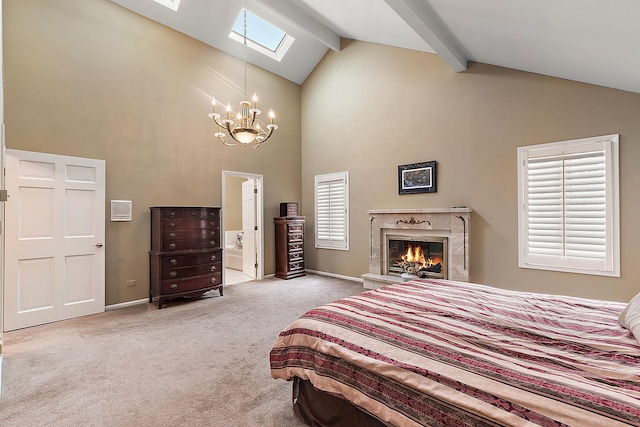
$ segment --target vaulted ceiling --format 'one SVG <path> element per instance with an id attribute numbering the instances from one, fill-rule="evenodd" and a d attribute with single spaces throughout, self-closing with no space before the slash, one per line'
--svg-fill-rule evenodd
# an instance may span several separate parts
<path id="1" fill-rule="evenodd" d="M 340 50 L 340 37 L 438 54 L 455 72 L 465 72 L 468 60 L 640 93 L 640 2 L 633 0 L 400 0 L 247 0 L 247 9 L 295 37 L 295 42 L 280 62 L 248 49 L 247 61 L 299 84 L 303 82 L 329 49 Z M 243 45 L 227 37 L 243 6 L 242 0 L 181 0 L 178 11 L 171 10 L 152 0 L 110 0 L 120 5 L 239 58 L 243 58 Z"/>

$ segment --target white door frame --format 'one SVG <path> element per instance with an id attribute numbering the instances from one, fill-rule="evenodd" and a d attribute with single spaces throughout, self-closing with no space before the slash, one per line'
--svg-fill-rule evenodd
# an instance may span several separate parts
<path id="1" fill-rule="evenodd" d="M 256 279 L 257 262 L 256 257 L 256 244 L 255 239 L 257 234 L 256 213 L 257 204 L 256 202 L 257 184 L 255 179 L 247 179 L 241 182 L 242 204 L 242 229 L 243 233 L 242 258 L 242 272 L 253 279 Z"/>
<path id="2" fill-rule="evenodd" d="M 4 270 L 4 203 L 0 201 L 0 396 L 2 392 L 1 380 L 3 344 L 2 331 L 4 330 L 3 319 L 3 314 Z M 5 145 L 4 112 L 4 84 L 0 85 L 0 123 L 1 127 L 0 132 L 0 171 L 4 171 L 5 167 L 5 159 L 4 161 L 6 143 Z M 3 63 L 3 31 L 2 20 L 3 16 L 2 12 L 3 2 L 0 0 L 0 63 Z M 5 189 L 4 173 L 2 173 L 0 179 L 0 189 Z M 4 65 L 0 69 L 0 81 L 4 82 Z"/>
<path id="3" fill-rule="evenodd" d="M 264 208 L 263 196 L 264 192 L 263 183 L 263 175 L 233 171 L 222 170 L 222 206 L 224 210 L 226 198 L 226 177 L 235 177 L 253 179 L 257 180 L 256 215 L 256 221 L 258 229 L 256 236 L 256 246 L 258 267 L 256 273 L 256 280 L 262 280 L 264 277 Z M 222 230 L 221 237 L 223 249 L 223 283 L 226 283 L 226 262 L 224 254 L 224 233 L 226 229 L 224 222 L 224 211 L 221 217 L 221 228 Z"/>

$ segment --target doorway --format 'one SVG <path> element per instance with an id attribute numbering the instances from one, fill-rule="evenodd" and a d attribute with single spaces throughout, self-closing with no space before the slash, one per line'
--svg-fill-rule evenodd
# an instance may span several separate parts
<path id="1" fill-rule="evenodd" d="M 264 237 L 263 226 L 264 222 L 263 213 L 263 176 L 255 174 L 222 170 L 222 236 L 224 275 L 223 280 L 225 285 L 229 285 L 254 280 L 261 280 L 264 276 L 264 262 L 263 247 Z"/>

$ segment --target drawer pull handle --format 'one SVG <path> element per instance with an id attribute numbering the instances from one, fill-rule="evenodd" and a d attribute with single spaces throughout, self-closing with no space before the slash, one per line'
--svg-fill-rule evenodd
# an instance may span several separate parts
<path id="1" fill-rule="evenodd" d="M 210 271 L 212 272 L 216 271 L 216 267 L 215 266 L 211 266 Z"/>
<path id="2" fill-rule="evenodd" d="M 175 284 L 171 284 L 170 287 L 171 289 L 175 289 L 179 286 L 178 285 L 174 283 Z"/>
<path id="3" fill-rule="evenodd" d="M 196 215 L 196 212 L 192 212 L 191 215 L 193 217 L 197 216 Z"/>
<path id="4" fill-rule="evenodd" d="M 175 243 L 171 243 L 170 245 L 169 243 L 169 249 L 174 250 L 172 249 L 176 249 L 176 245 Z"/>
<path id="5" fill-rule="evenodd" d="M 174 266 L 177 265 L 177 259 L 171 259 L 169 263 Z"/>
<path id="6" fill-rule="evenodd" d="M 175 228 L 176 223 L 175 225 L 175 223 L 170 223 L 169 226 L 171 228 Z"/>
<path id="7" fill-rule="evenodd" d="M 214 284 L 216 283 L 216 279 L 215 278 L 211 278 L 210 281 L 213 285 Z"/>
<path id="8" fill-rule="evenodd" d="M 210 231 L 210 236 L 215 236 L 216 235 L 216 231 Z"/>
<path id="9" fill-rule="evenodd" d="M 171 271 L 169 275 L 171 278 L 175 278 L 177 276 L 177 272 L 173 271 L 172 272 Z"/>
<path id="10" fill-rule="evenodd" d="M 215 261 L 217 259 L 216 255 L 211 255 L 211 258 L 210 256 L 211 261 Z"/>
<path id="11" fill-rule="evenodd" d="M 174 212 L 170 212 L 169 215 L 171 217 L 175 217 L 176 215 L 176 213 Z"/>
<path id="12" fill-rule="evenodd" d="M 215 241 L 210 241 L 210 246 L 212 247 L 216 247 L 217 245 Z"/>
<path id="13" fill-rule="evenodd" d="M 172 240 L 173 239 L 176 237 L 176 234 L 174 233 L 170 233 L 169 236 Z"/>

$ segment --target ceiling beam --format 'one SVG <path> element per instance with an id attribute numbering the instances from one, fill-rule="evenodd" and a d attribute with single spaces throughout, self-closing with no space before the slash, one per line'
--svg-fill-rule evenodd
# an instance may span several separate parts
<path id="1" fill-rule="evenodd" d="M 334 32 L 321 23 L 309 16 L 288 0 L 259 0 L 263 5 L 281 17 L 316 39 L 323 44 L 335 51 L 340 51 L 340 37 Z"/>
<path id="2" fill-rule="evenodd" d="M 463 71 L 467 69 L 467 57 L 461 50 L 439 21 L 435 12 L 429 11 L 424 1 L 414 0 L 384 0 L 422 39 L 426 41 L 433 49 L 454 71 L 459 72 Z"/>

